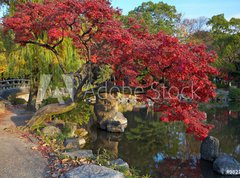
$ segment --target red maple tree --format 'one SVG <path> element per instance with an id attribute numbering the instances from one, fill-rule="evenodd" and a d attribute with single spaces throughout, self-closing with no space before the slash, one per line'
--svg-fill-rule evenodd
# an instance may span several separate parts
<path id="1" fill-rule="evenodd" d="M 209 76 L 217 74 L 217 70 L 210 65 L 216 58 L 215 52 L 207 52 L 205 47 L 181 43 L 177 38 L 167 35 L 162 32 L 155 34 L 151 34 L 143 27 L 137 23 L 135 19 L 129 19 L 129 24 L 127 27 L 118 19 L 121 14 L 120 10 L 113 8 L 108 0 L 46 0 L 42 3 L 30 3 L 20 4 L 12 17 L 8 17 L 3 20 L 5 31 L 13 30 L 15 37 L 15 41 L 21 45 L 34 44 L 52 51 L 56 55 L 60 67 L 65 75 L 68 73 L 60 57 L 58 46 L 63 42 L 65 38 L 71 38 L 76 48 L 78 48 L 82 58 L 86 60 L 85 71 L 87 67 L 89 73 L 82 75 L 83 66 L 73 74 L 78 80 L 77 96 L 83 92 L 82 88 L 86 82 L 93 78 L 93 70 L 96 66 L 107 65 L 111 65 L 114 72 L 113 74 L 118 86 L 125 85 L 135 88 L 142 88 L 143 92 L 140 98 L 144 100 L 151 99 L 155 104 L 155 111 L 163 113 L 161 119 L 166 122 L 171 121 L 183 121 L 187 127 L 187 132 L 194 133 L 197 138 L 202 139 L 206 137 L 212 126 L 208 125 L 203 122 L 206 118 L 205 114 L 199 111 L 198 106 L 198 102 L 206 102 L 215 95 L 214 92 L 215 87 L 209 79 Z"/>

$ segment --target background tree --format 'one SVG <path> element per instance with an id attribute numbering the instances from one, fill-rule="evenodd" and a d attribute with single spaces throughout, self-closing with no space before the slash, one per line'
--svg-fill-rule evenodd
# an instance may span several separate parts
<path id="1" fill-rule="evenodd" d="M 141 5 L 128 13 L 128 15 L 124 17 L 123 18 L 125 22 L 129 20 L 127 19 L 132 17 L 136 19 L 152 33 L 158 33 L 159 31 L 163 31 L 168 34 L 173 34 L 177 32 L 178 30 L 177 26 L 181 19 L 181 14 L 177 12 L 175 6 L 171 6 L 163 2 L 155 3 L 151 1 L 147 2 L 145 2 Z"/>
<path id="2" fill-rule="evenodd" d="M 204 17 L 198 17 L 200 18 L 190 19 L 186 18 L 182 20 L 180 24 L 179 25 L 179 34 L 177 35 L 182 41 L 187 42 L 199 42 L 192 39 L 198 39 L 200 40 L 203 36 L 200 37 L 200 34 L 208 31 L 207 26 L 208 18 Z M 199 37 L 199 38 L 196 38 L 198 35 Z M 203 44 L 204 42 L 206 40 L 203 40 Z M 194 35 L 196 37 L 194 38 L 193 37 Z"/>
<path id="3" fill-rule="evenodd" d="M 208 23 L 211 27 L 211 33 L 213 36 L 214 40 L 213 44 L 214 48 L 218 54 L 219 58 L 217 62 L 217 67 L 227 74 L 228 74 L 229 78 L 234 78 L 234 80 L 238 83 L 240 83 L 240 29 L 240 19 L 234 18 L 230 19 L 229 21 L 225 19 L 224 14 L 220 14 L 220 15 L 213 16 L 209 21 Z"/>

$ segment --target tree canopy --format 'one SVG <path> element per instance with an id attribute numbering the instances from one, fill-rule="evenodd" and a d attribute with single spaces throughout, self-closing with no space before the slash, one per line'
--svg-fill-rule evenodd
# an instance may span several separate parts
<path id="1" fill-rule="evenodd" d="M 175 6 L 171 6 L 163 2 L 153 3 L 155 2 L 150 1 L 149 2 L 145 2 L 140 5 L 140 6 L 129 12 L 127 16 L 125 17 L 125 22 L 127 17 L 127 18 L 131 17 L 136 19 L 150 31 L 148 32 L 154 33 L 158 33 L 159 31 L 163 31 L 168 34 L 173 34 L 177 32 L 178 30 L 177 26 L 181 19 L 181 14 L 177 12 Z"/>
<path id="2" fill-rule="evenodd" d="M 219 59 L 217 64 L 220 69 L 224 72 L 230 74 L 230 77 L 234 77 L 239 83 L 240 79 L 239 77 L 240 71 L 240 19 L 238 18 L 233 18 L 229 20 L 225 19 L 224 14 L 220 14 L 215 16 L 214 16 L 210 19 L 208 23 L 211 27 L 211 35 L 212 33 L 214 39 L 213 44 L 214 50 L 218 53 Z"/>
<path id="3" fill-rule="evenodd" d="M 19 4 L 15 13 L 10 17 L 6 17 L 3 22 L 5 32 L 12 31 L 15 36 L 15 42 L 24 46 L 29 45 L 35 45 L 47 49 L 55 56 L 62 73 L 67 74 L 72 74 L 77 80 L 77 97 L 80 99 L 83 93 L 82 87 L 89 82 L 94 83 L 96 88 L 102 86 L 95 83 L 96 78 L 96 72 L 99 67 L 107 65 L 111 67 L 113 71 L 113 75 L 117 86 L 129 86 L 135 88 L 142 88 L 144 94 L 139 97 L 143 100 L 152 100 L 155 104 L 155 112 L 161 112 L 161 120 L 166 122 L 173 121 L 183 121 L 187 127 L 187 131 L 194 134 L 198 138 L 202 139 L 206 137 L 212 126 L 205 124 L 206 115 L 198 110 L 198 102 L 206 102 L 215 95 L 214 92 L 215 87 L 208 78 L 211 75 L 217 74 L 217 70 L 211 65 L 216 58 L 215 52 L 207 52 L 206 47 L 202 45 L 181 44 L 177 38 L 167 35 L 163 32 L 149 33 L 144 25 L 139 24 L 137 20 L 133 18 L 129 18 L 127 28 L 119 19 L 120 11 L 112 8 L 110 2 L 106 0 L 88 0 L 78 1 L 74 0 L 50 1 L 47 0 L 42 3 L 34 3 L 30 2 L 23 4 Z M 66 67 L 68 59 L 64 60 L 61 55 L 62 48 L 61 45 L 68 40 L 71 40 L 78 53 L 78 58 L 74 59 L 85 63 L 84 65 L 70 69 Z M 157 11 L 158 14 L 151 21 L 155 21 L 165 18 L 165 22 L 159 21 L 164 27 L 164 23 L 172 23 L 177 18 L 176 13 L 164 16 Z M 158 5 L 165 5 L 161 3 Z"/>

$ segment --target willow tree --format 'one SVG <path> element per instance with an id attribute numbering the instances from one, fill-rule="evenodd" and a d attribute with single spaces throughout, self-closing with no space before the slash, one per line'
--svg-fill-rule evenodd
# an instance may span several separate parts
<path id="1" fill-rule="evenodd" d="M 14 42 L 14 34 L 10 31 L 3 34 L 1 28 L 0 50 L 1 54 L 0 61 L 1 65 L 4 70 L 2 73 L 2 78 L 26 78 L 31 80 L 30 95 L 28 103 L 30 107 L 30 105 L 35 105 L 35 99 L 37 95 L 39 84 L 41 74 L 53 74 L 54 88 L 58 85 L 62 86 L 63 80 L 62 82 L 60 69 L 58 63 L 51 52 L 43 48 L 39 48 L 34 45 L 28 45 L 26 48 L 21 45 Z M 68 59 L 63 62 L 67 68 L 72 69 L 79 67 L 80 63 L 75 59 L 80 57 L 72 43 L 72 40 L 66 40 L 58 47 L 62 49 L 60 55 L 62 59 Z M 42 0 L 35 0 L 31 1 L 27 0 L 10 0 L 8 1 L 1 1 L 0 4 L 1 6 L 5 6 L 8 12 L 5 17 L 11 16 L 16 12 L 16 7 L 20 4 L 24 4 L 28 2 L 38 3 L 42 3 Z M 47 34 L 42 33 L 40 38 L 45 41 Z"/>
<path id="2" fill-rule="evenodd" d="M 167 35 L 162 32 L 155 34 L 150 34 L 147 29 L 140 25 L 133 19 L 130 20 L 127 28 L 119 19 L 120 12 L 112 7 L 108 0 L 68 0 L 56 1 L 54 0 L 41 3 L 32 3 L 20 4 L 12 17 L 4 18 L 3 23 L 6 31 L 12 30 L 15 35 L 15 42 L 23 46 L 34 45 L 45 49 L 49 51 L 54 55 L 63 74 L 72 74 L 75 80 L 76 87 L 75 98 L 82 100 L 85 95 L 83 87 L 90 83 L 95 83 L 95 89 L 99 89 L 102 85 L 95 82 L 98 78 L 99 72 L 98 67 L 107 65 L 111 66 L 116 85 L 110 91 L 119 91 L 123 86 L 127 86 L 135 91 L 141 90 L 141 99 L 146 100 L 150 99 L 156 104 L 155 112 L 161 112 L 161 120 L 166 122 L 173 121 L 183 121 L 187 127 L 187 132 L 195 134 L 196 137 L 201 139 L 205 138 L 212 127 L 203 122 L 206 118 L 205 114 L 199 111 L 198 106 L 198 102 L 208 102 L 210 98 L 214 97 L 214 86 L 209 79 L 209 75 L 217 74 L 217 70 L 210 65 L 214 61 L 216 57 L 214 52 L 207 52 L 205 46 L 197 46 L 189 44 L 181 44 L 177 38 Z M 67 68 L 61 55 L 61 46 L 65 41 L 71 39 L 80 57 L 75 60 L 84 61 L 84 65 L 80 66 L 75 70 Z M 42 38 L 43 34 L 46 34 L 46 38 Z M 182 92 L 180 96 L 178 90 Z"/>

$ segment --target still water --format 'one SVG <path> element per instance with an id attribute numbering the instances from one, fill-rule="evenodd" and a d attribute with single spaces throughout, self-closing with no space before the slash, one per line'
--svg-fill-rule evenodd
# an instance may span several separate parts
<path id="1" fill-rule="evenodd" d="M 124 134 L 113 134 L 98 130 L 99 129 L 92 129 L 91 138 L 87 147 L 92 149 L 96 152 L 100 147 L 108 150 L 125 161 L 129 163 L 130 167 L 134 167 L 135 169 L 139 170 L 142 175 L 148 174 L 152 177 L 161 178 L 169 177 L 173 178 L 178 177 L 202 177 L 209 178 L 214 177 L 218 178 L 222 177 L 213 172 L 211 163 L 206 162 L 199 159 L 200 142 L 198 141 L 191 135 L 186 134 L 184 126 L 180 123 L 164 123 L 159 121 L 159 115 L 150 111 L 150 110 L 146 108 L 144 109 L 134 109 L 133 111 L 124 113 L 125 117 L 128 118 L 128 126 Z M 231 103 L 226 106 L 213 104 L 206 105 L 202 108 L 207 114 L 208 118 L 208 122 L 214 124 L 215 126 L 210 135 L 217 137 L 220 141 L 220 148 L 221 152 L 225 152 L 234 156 L 240 161 L 240 103 Z"/>

